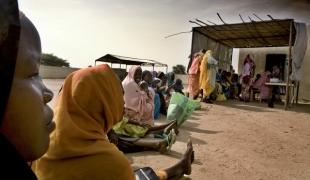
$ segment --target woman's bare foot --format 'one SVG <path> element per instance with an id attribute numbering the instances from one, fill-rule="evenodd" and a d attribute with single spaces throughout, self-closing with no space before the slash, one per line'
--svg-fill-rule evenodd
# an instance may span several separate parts
<path id="1" fill-rule="evenodd" d="M 162 142 L 161 140 L 158 144 L 158 149 L 157 150 L 162 154 L 166 152 L 167 152 L 167 148 L 168 144 L 164 139 Z"/>
<path id="2" fill-rule="evenodd" d="M 178 129 L 177 122 L 178 121 L 174 120 L 164 129 L 164 133 L 167 134 L 173 129 L 174 129 L 175 133 L 178 134 L 179 133 Z"/>
<path id="3" fill-rule="evenodd" d="M 194 153 L 193 149 L 192 142 L 190 139 L 187 144 L 187 149 L 183 156 L 182 161 L 183 161 L 184 173 L 184 174 L 188 175 L 191 174 L 191 165 L 194 160 Z"/>

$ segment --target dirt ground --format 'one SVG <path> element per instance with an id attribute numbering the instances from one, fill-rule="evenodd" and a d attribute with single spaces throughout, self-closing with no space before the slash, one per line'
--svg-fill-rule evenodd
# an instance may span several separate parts
<path id="1" fill-rule="evenodd" d="M 171 151 L 165 154 L 161 154 L 156 152 L 147 152 L 127 154 L 127 156 L 131 162 L 133 167 L 139 167 L 150 166 L 156 169 L 166 168 L 177 162 L 186 148 L 186 143 L 189 137 L 192 139 L 195 153 L 195 160 L 192 166 L 192 174 L 187 178 L 197 180 L 215 180 L 219 179 L 254 180 L 277 179 L 281 180 L 310 179 L 310 105 L 296 105 L 287 111 L 283 111 L 283 105 L 277 105 L 272 109 L 266 107 L 266 104 L 257 102 L 253 103 L 247 103 L 236 101 L 228 101 L 212 104 L 203 104 L 201 110 L 194 112 L 190 119 L 186 121 L 180 129 L 180 133 L 177 137 L 177 141 L 173 146 Z M 44 80 L 48 87 L 52 89 L 56 95 L 61 84 L 62 80 Z M 164 117 L 158 122 L 160 123 L 164 121 Z"/>

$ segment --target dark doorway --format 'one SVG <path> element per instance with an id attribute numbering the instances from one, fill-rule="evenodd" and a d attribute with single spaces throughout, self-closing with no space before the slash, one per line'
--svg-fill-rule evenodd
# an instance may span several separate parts
<path id="1" fill-rule="evenodd" d="M 280 79 L 284 80 L 284 73 L 286 57 L 286 54 L 267 54 L 266 56 L 266 60 L 265 71 L 267 71 L 267 70 L 271 72 L 272 72 L 273 65 L 274 66 L 278 66 L 280 70 Z"/>

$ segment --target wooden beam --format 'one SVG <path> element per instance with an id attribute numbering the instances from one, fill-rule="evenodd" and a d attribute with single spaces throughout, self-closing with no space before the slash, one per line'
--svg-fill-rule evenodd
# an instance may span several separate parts
<path id="1" fill-rule="evenodd" d="M 263 21 L 263 19 L 262 19 L 257 15 L 254 13 L 253 14 L 254 16 L 260 20 Z"/>
<path id="2" fill-rule="evenodd" d="M 217 15 L 219 18 L 223 23 L 223 24 L 227 24 L 226 21 L 225 23 L 218 12 Z"/>
<path id="3" fill-rule="evenodd" d="M 245 22 L 242 17 L 240 13 L 239 16 L 243 23 L 245 23 Z"/>
<path id="4" fill-rule="evenodd" d="M 282 35 L 272 36 L 264 36 L 260 35 L 262 36 L 255 36 L 240 38 L 232 38 L 218 39 L 219 40 L 233 40 L 246 39 L 250 39 L 265 38 L 282 38 L 286 37 L 286 35 Z"/>
<path id="5" fill-rule="evenodd" d="M 218 25 L 217 24 L 211 21 L 207 20 L 208 22 L 214 25 Z"/>
<path id="6" fill-rule="evenodd" d="M 191 50 L 190 59 L 188 63 L 187 70 L 187 74 L 189 70 L 189 69 L 191 66 L 193 60 L 192 56 L 193 58 L 193 52 L 194 54 L 193 50 L 194 52 L 193 48 L 194 38 L 194 33 L 195 31 L 193 27 L 192 29 L 192 35 Z"/>
<path id="7" fill-rule="evenodd" d="M 288 106 L 290 102 L 290 86 L 289 86 L 291 81 L 290 80 L 291 69 L 292 59 L 292 40 L 293 22 L 295 21 L 291 21 L 290 24 L 290 28 L 289 45 L 289 52 L 287 74 L 286 91 L 285 101 L 285 105 L 284 109 L 287 110 L 288 108 Z"/>
<path id="8" fill-rule="evenodd" d="M 189 33 L 193 31 L 183 31 L 185 32 L 181 32 L 169 35 L 164 37 L 165 39 L 168 38 L 173 37 L 171 36 L 176 36 L 182 34 Z"/>
<path id="9" fill-rule="evenodd" d="M 197 18 L 195 19 L 198 23 L 199 22 L 207 26 L 208 26 L 208 24 L 202 21 Z"/>
<path id="10" fill-rule="evenodd" d="M 202 25 L 194 21 L 190 20 L 189 21 L 189 22 L 197 25 L 201 27 L 204 27 Z"/>

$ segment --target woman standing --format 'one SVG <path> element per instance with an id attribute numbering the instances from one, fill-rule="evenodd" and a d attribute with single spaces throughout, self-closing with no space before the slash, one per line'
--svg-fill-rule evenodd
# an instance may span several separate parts
<path id="1" fill-rule="evenodd" d="M 248 101 L 250 100 L 250 88 L 252 84 L 252 78 L 254 77 L 255 69 L 255 64 L 253 60 L 252 59 L 248 53 L 244 61 L 244 65 L 242 71 L 242 73 L 240 78 L 241 88 L 241 92 L 239 96 L 241 100 Z"/>
<path id="2" fill-rule="evenodd" d="M 217 68 L 217 64 L 218 64 L 217 60 L 213 58 L 211 49 L 210 51 L 209 49 L 204 55 L 200 67 L 200 77 L 199 81 L 200 87 L 203 91 L 203 96 L 204 96 L 202 100 L 203 101 L 207 103 L 212 103 L 210 99 L 209 98 L 210 95 L 213 91 L 215 87 L 216 76 Z"/>
<path id="3" fill-rule="evenodd" d="M 188 74 L 188 91 L 189 95 L 193 97 L 193 99 L 197 99 L 197 98 L 199 94 L 199 90 L 200 90 L 199 86 L 200 68 L 200 64 L 202 60 L 204 54 L 202 50 L 194 55 L 194 58 L 192 63 L 189 69 Z"/>

